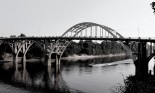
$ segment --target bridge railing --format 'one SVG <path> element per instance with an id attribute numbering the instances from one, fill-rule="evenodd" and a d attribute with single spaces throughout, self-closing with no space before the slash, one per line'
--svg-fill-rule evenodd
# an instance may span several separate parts
<path id="1" fill-rule="evenodd" d="M 137 39 L 155 39 L 155 37 L 124 37 L 124 38 Z"/>

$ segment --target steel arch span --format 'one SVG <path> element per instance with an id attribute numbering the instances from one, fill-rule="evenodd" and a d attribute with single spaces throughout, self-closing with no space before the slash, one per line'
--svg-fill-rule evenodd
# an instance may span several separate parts
<path id="1" fill-rule="evenodd" d="M 84 23 L 80 23 L 73 26 L 66 31 L 62 36 L 62 37 L 66 37 L 64 36 L 69 37 L 101 37 L 112 38 L 110 37 L 117 38 L 124 38 L 123 36 L 114 30 L 109 27 L 95 23 L 91 22 L 82 22 Z"/>
<path id="2" fill-rule="evenodd" d="M 63 34 L 62 33 L 62 37 L 90 37 L 105 38 L 124 38 L 123 36 L 111 28 L 106 26 L 95 23 L 89 22 L 82 22 L 84 23 L 80 23 L 75 25 L 70 28 Z M 51 50 L 51 54 L 54 53 L 58 53 L 58 55 L 62 56 L 62 55 L 66 48 L 69 44 L 71 41 L 64 40 L 66 41 L 62 43 L 60 40 L 57 40 L 55 48 L 54 48 L 52 52 Z M 118 41 L 121 46 L 122 44 L 122 46 L 132 58 L 131 50 L 127 47 L 125 46 L 123 42 L 119 41 Z"/>

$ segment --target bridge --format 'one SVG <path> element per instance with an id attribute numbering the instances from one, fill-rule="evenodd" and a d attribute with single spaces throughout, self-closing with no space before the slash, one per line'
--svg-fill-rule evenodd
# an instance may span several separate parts
<path id="1" fill-rule="evenodd" d="M 18 68 L 18 64 L 19 60 L 18 59 L 19 53 L 21 53 L 23 54 L 22 59 L 23 68 L 27 67 L 26 66 L 26 56 L 27 52 L 33 44 L 37 43 L 37 44 L 41 45 L 44 50 L 44 58 L 43 56 L 44 64 L 46 67 L 51 66 L 51 55 L 55 60 L 55 65 L 56 67 L 60 65 L 60 60 L 66 48 L 71 42 L 73 40 L 98 40 L 113 41 L 117 41 L 125 50 L 133 60 L 135 65 L 136 70 L 135 72 L 137 76 L 144 77 L 148 75 L 148 64 L 151 58 L 154 57 L 155 53 L 155 39 L 147 38 L 149 39 L 135 38 L 126 38 L 122 36 L 122 35 L 111 28 L 107 26 L 101 25 L 96 23 L 88 22 L 84 22 L 75 25 L 70 28 L 64 33 L 60 36 L 52 37 L 16 37 L 0 38 L 0 44 L 8 44 L 12 50 L 13 56 L 13 62 L 14 68 Z"/>

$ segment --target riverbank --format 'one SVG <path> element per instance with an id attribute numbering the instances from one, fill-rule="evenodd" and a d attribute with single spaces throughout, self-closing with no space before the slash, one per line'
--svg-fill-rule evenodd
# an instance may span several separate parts
<path id="1" fill-rule="evenodd" d="M 133 60 L 131 59 L 124 59 L 126 60 L 121 61 L 123 60 L 119 61 L 116 61 L 108 63 L 95 64 L 93 63 L 94 64 L 89 64 L 89 66 L 94 67 L 100 67 L 113 66 L 121 64 L 129 64 L 133 63 Z"/>
<path id="2" fill-rule="evenodd" d="M 75 55 L 75 54 L 71 56 L 61 58 L 62 60 L 73 61 L 83 60 L 84 61 L 85 60 L 97 58 L 111 57 L 122 56 L 126 56 L 128 55 L 121 53 L 123 54 L 116 54 L 102 55 L 84 55 L 86 54 L 80 55 Z"/>
<path id="3" fill-rule="evenodd" d="M 67 57 L 63 57 L 60 59 L 64 60 L 71 61 L 76 61 L 80 60 L 84 61 L 90 59 L 99 58 L 112 57 L 122 56 L 126 56 L 128 55 L 121 53 L 123 54 L 116 54 L 102 55 L 87 55 L 83 54 L 81 55 L 77 55 L 75 54 Z M 42 58 L 30 58 L 32 59 L 27 59 L 27 62 L 32 62 L 43 61 Z M 5 61 L 6 63 L 6 61 L 9 62 L 13 60 L 13 58 L 11 57 L 9 58 L 4 58 L 4 60 L 0 60 L 0 62 L 1 62 Z M 22 57 L 18 57 L 18 60 L 21 61 L 22 59 Z"/>
<path id="4" fill-rule="evenodd" d="M 155 76 L 153 75 L 149 75 L 149 76 L 142 78 L 141 79 L 135 76 L 131 76 L 127 77 L 128 78 L 124 80 L 125 86 L 118 86 L 117 90 L 120 90 L 118 91 L 120 92 L 117 91 L 117 93 L 150 93 L 154 93 L 155 89 Z"/>

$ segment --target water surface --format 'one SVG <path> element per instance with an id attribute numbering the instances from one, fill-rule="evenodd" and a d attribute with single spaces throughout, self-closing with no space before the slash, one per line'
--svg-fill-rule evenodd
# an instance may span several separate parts
<path id="1" fill-rule="evenodd" d="M 76 93 L 110 93 L 114 91 L 116 91 L 117 86 L 122 86 L 124 85 L 124 81 L 128 75 L 134 75 L 135 71 L 135 68 L 132 60 L 131 59 L 127 59 L 127 57 L 107 57 L 105 58 L 98 58 L 87 60 L 80 61 L 80 60 L 75 62 L 71 61 L 62 60 L 60 69 L 58 68 L 54 68 L 54 65 L 52 65 L 52 68 L 44 68 L 44 67 L 41 62 L 37 62 L 31 63 L 33 62 L 27 62 L 27 66 L 26 69 L 19 68 L 15 70 L 13 70 L 9 67 L 11 63 L 4 63 L 0 64 L 0 74 L 1 72 L 0 79 L 0 92 L 7 93 L 11 92 L 12 93 L 19 93 L 17 92 L 24 93 L 43 93 L 60 92 L 71 93 L 69 92 Z"/>

